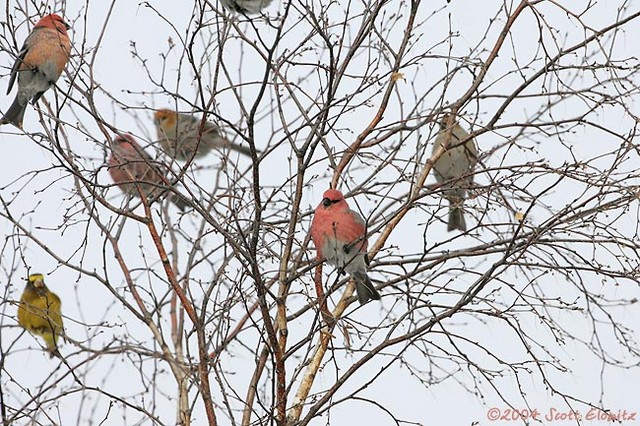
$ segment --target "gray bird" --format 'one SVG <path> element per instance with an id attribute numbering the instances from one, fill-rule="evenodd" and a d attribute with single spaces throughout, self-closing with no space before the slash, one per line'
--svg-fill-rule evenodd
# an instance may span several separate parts
<path id="1" fill-rule="evenodd" d="M 261 10 L 265 8 L 271 4 L 272 0 L 221 0 L 222 4 L 229 10 L 241 13 L 250 14 L 259 14 Z"/>
<path id="2" fill-rule="evenodd" d="M 469 133 L 460 126 L 458 122 L 454 120 L 447 149 L 434 164 L 433 169 L 437 182 L 443 185 L 444 191 L 444 196 L 450 203 L 447 231 L 451 232 L 456 229 L 464 232 L 467 228 L 463 213 L 463 203 L 466 197 L 467 191 L 473 184 L 473 172 L 477 162 L 478 154 L 474 139 L 469 137 Z M 447 138 L 447 127 L 450 115 L 445 115 L 440 124 L 440 130 L 435 140 L 433 148 L 432 155 L 436 153 L 445 143 Z"/>
<path id="3" fill-rule="evenodd" d="M 203 157 L 216 147 L 220 148 L 224 147 L 251 157 L 251 151 L 249 147 L 232 143 L 223 136 L 218 126 L 206 120 L 203 124 L 201 119 L 190 114 L 180 113 L 167 109 L 160 109 L 155 114 L 154 123 L 156 127 L 160 145 L 166 154 L 178 160 L 186 160 Z"/>

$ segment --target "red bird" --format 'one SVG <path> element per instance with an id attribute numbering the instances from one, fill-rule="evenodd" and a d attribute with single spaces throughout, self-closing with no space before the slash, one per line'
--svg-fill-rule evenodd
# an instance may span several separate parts
<path id="1" fill-rule="evenodd" d="M 145 197 L 154 199 L 169 191 L 170 184 L 166 172 L 162 174 L 151 157 L 143 151 L 141 147 L 130 134 L 116 135 L 113 144 L 112 153 L 108 161 L 109 165 L 109 172 L 113 180 L 126 195 L 139 197 L 141 190 Z M 183 211 L 188 207 L 189 203 L 177 194 L 171 192 L 168 196 L 170 201 Z"/>
<path id="2" fill-rule="evenodd" d="M 316 248 L 318 258 L 324 260 L 337 267 L 342 271 L 347 272 L 355 282 L 358 299 L 361 304 L 366 304 L 370 299 L 379 300 L 381 297 L 367 275 L 367 245 L 365 222 L 359 213 L 350 209 L 342 193 L 334 189 L 328 189 L 323 195 L 323 199 L 316 209 L 311 226 L 311 236 Z"/>
<path id="3" fill-rule="evenodd" d="M 47 89 L 53 86 L 63 71 L 70 56 L 71 44 L 67 32 L 70 27 L 58 14 L 51 14 L 40 19 L 34 27 L 25 42 L 12 69 L 7 94 L 9 94 L 17 77 L 18 83 L 18 91 L 10 108 L 0 120 L 0 124 L 12 123 L 21 129 L 26 107 L 30 100 L 34 105 Z"/>

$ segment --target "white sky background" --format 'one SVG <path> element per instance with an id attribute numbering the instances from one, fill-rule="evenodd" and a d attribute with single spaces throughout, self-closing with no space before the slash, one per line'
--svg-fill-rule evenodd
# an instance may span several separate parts
<path id="1" fill-rule="evenodd" d="M 122 131 L 129 131 L 148 143 L 154 140 L 153 109 L 175 105 L 169 95 L 160 93 L 131 51 L 132 41 L 156 80 L 161 78 L 161 54 L 167 51 L 170 37 L 176 44 L 167 57 L 164 75 L 167 89 L 197 103 L 196 90 L 178 38 L 185 35 L 192 15 L 192 4 L 179 8 L 173 0 L 152 1 L 156 10 L 134 1 L 117 1 L 107 27 L 103 28 L 109 2 L 92 2 L 89 6 L 68 2 L 63 15 L 73 23 L 72 38 L 76 55 L 83 49 L 88 61 L 102 30 L 104 34 L 93 68 L 95 83 L 118 100 L 117 106 L 98 90 L 95 101 L 104 120 Z M 0 194 L 22 226 L 63 259 L 107 276 L 114 287 L 124 287 L 123 278 L 99 230 L 78 212 L 72 178 L 50 151 L 10 126 L 1 127 Z M 48 286 L 62 298 L 66 332 L 77 341 L 90 338 L 94 350 L 122 334 L 151 347 L 151 336 L 144 326 L 114 302 L 112 295 L 100 283 L 61 265 L 28 237 L 17 238 L 13 224 L 2 218 L 0 230 L 5 238 L 1 266 L 7 271 L 15 269 L 4 295 L 11 301 L 19 300 L 27 270 L 46 273 Z M 376 401 L 400 418 L 420 424 L 513 424 L 486 420 L 489 407 L 508 408 L 485 379 L 476 384 L 484 398 L 467 391 L 475 386 L 466 371 L 427 389 L 397 362 L 360 395 Z M 581 399 L 617 410 L 640 411 L 637 395 L 640 378 L 639 360 L 621 351 L 605 325 L 600 330 L 601 344 L 633 369 L 607 367 L 573 340 L 559 346 L 534 316 L 524 313 L 518 318 L 543 346 L 548 346 L 570 372 L 547 373 L 554 386 Z M 427 20 L 413 51 L 447 56 L 450 44 L 441 42 L 454 32 L 451 55 L 464 58 L 478 43 L 490 50 L 503 26 L 503 15 L 481 43 L 489 23 L 501 6 L 501 2 L 454 0 L 450 2 L 423 2 L 418 21 Z M 14 303 L 1 304 L 2 348 L 7 355 L 1 379 L 5 397 L 13 407 L 29 401 L 28 390 L 35 392 L 63 376 L 68 369 L 57 360 L 49 360 L 34 338 L 17 328 Z M 557 168 L 571 159 L 570 149 L 578 159 L 588 160 L 614 150 L 621 141 L 589 127 L 557 139 L 531 129 L 519 143 L 529 148 L 497 153 L 486 160 L 489 166 L 499 167 L 501 161 L 517 163 L 542 160 Z M 502 78 L 513 66 L 514 58 L 523 66 L 534 57 L 539 46 L 537 25 L 529 12 L 518 20 L 486 80 L 496 82 L 490 93 L 510 94 L 522 79 L 516 72 Z M 83 382 L 140 403 L 143 387 L 135 358 L 108 355 L 81 366 Z M 496 322 L 484 322 L 463 313 L 444 323 L 448 331 L 463 335 L 508 360 L 519 360 L 523 355 L 510 330 Z M 131 221 L 125 225 L 123 250 L 139 284 L 162 298 L 167 292 L 167 284 L 144 272 L 150 266 L 162 276 L 161 266 L 144 227 Z M 421 86 L 430 87 L 446 73 L 444 59 L 407 66 L 382 124 L 395 123 L 413 107 Z M 62 110 L 61 120 L 85 123 L 89 136 L 68 126 L 71 147 L 88 173 L 104 165 L 104 137 L 86 112 L 76 105 Z M 536 372 L 519 384 L 530 404 L 523 402 L 513 375 L 494 378 L 493 383 L 515 408 L 570 410 L 561 398 L 551 392 Z M 90 416 L 96 425 L 107 416 L 109 400 L 95 393 L 83 400 L 80 393 L 67 395 L 48 408 L 49 415 L 62 424 L 84 424 Z M 424 223 L 431 219 L 423 209 L 411 211 L 383 249 L 395 256 L 423 252 Z M 373 97 L 369 110 L 362 108 L 342 116 L 327 142 L 340 152 L 367 126 L 377 106 L 375 91 L 364 91 L 360 98 Z M 261 177 L 265 195 L 288 182 L 295 169 L 287 143 L 280 144 L 262 164 Z M 313 424 L 355 424 L 395 424 L 383 412 L 362 402 L 337 405 L 328 417 Z M 237 81 L 260 80 L 265 66 L 250 49 L 234 40 L 225 45 L 224 56 Z M 389 288 L 383 290 L 383 303 L 346 311 L 348 319 L 372 326 L 383 323 L 394 303 L 402 304 L 402 294 Z M 485 230 L 462 238 L 447 234 L 445 224 L 432 220 L 426 234 L 427 248 L 448 238 L 457 238 L 434 251 L 458 249 L 497 237 Z M 255 363 L 252 354 L 238 345 L 237 356 L 219 360 L 233 386 L 244 392 Z M 637 285 L 585 274 L 585 286 L 601 287 L 601 294 L 614 299 L 639 297 Z M 558 26 L 559 43 L 568 46 L 580 42 L 585 33 L 555 7 L 548 7 L 544 18 Z M 460 71 L 444 93 L 432 93 L 417 106 L 425 114 L 442 99 L 453 101 L 466 91 L 473 76 Z M 432 126 L 427 126 L 407 137 L 400 157 L 408 163 L 406 173 L 412 174 L 411 157 L 419 145 L 425 161 L 431 151 Z M 616 41 L 611 57 L 626 58 L 638 55 L 639 26 L 633 21 Z M 614 23 L 619 1 L 599 2 L 582 18 L 594 29 Z M 261 150 L 281 140 L 279 117 L 266 117 L 257 123 L 256 144 Z M 554 311 L 557 321 L 586 340 L 591 339 L 590 323 L 583 313 Z M 633 121 L 614 105 L 592 118 L 612 130 L 632 129 Z M 540 108 L 539 101 L 519 101 L 508 108 L 499 123 L 523 122 Z M 543 200 L 556 210 L 578 196 L 583 186 L 567 181 Z M 559 275 L 538 277 L 548 296 L 582 297 Z M 386 213 L 381 193 L 348 200 L 367 218 Z M 469 273 L 456 275 L 455 286 L 464 289 L 489 267 L 493 259 L 465 259 Z M 242 125 L 234 96 L 227 91 L 216 97 L 216 112 L 232 123 Z M 467 106 L 464 116 L 482 126 L 503 100 L 497 99 Z M 216 178 L 227 179 L 216 170 L 219 153 L 202 160 L 203 169 L 194 175 L 203 187 Z M 316 179 L 305 191 L 302 204 L 307 212 L 318 203 L 329 179 Z M 481 153 L 489 150 L 517 132 L 509 128 L 477 137 Z M 373 160 L 365 156 L 352 164 L 344 189 L 355 187 Z M 554 120 L 577 115 L 586 106 L 575 98 L 552 108 Z M 637 332 L 640 315 L 635 306 L 611 309 L 617 319 Z M 336 397 L 362 384 L 389 359 L 370 362 Z M 167 425 L 175 422 L 175 400 L 160 398 L 153 412 Z M 103 424 L 135 424 L 142 416 L 117 406 Z M 637 203 L 616 224 L 623 235 L 637 235 Z M 292 312 L 305 301 L 303 293 L 314 297 L 310 278 L 293 284 Z M 307 315 L 290 323 L 291 341 L 306 334 L 313 316 Z M 314 391 L 333 385 L 336 375 L 332 361 L 318 376 Z M 88 356 L 67 343 L 60 349 L 72 366 L 81 364 Z M 311 174 L 330 176 L 324 152 L 319 148 Z M 426 372 L 432 368 L 418 350 L 408 350 L 407 361 Z M 172 376 L 160 374 L 155 385 L 172 398 L 176 391 Z M 5 52 L 0 57 L 2 68 L 0 93 L 6 90 L 12 57 Z M 35 110 L 29 106 L 25 120 L 26 132 L 43 131 Z M 482 196 L 468 202 L 470 226 L 481 218 Z M 300 41 L 304 32 L 299 27 L 286 34 L 278 53 Z M 288 67 L 287 81 L 295 83 L 307 75 L 311 66 Z M 482 220 L 513 222 L 511 211 L 491 210 Z M 253 22 L 265 40 L 272 40 L 276 31 L 258 18 Z M 25 19 L 10 0 L 0 13 L 2 22 L 8 9 L 17 24 Z M 545 210 L 537 207 L 526 220 L 535 225 L 549 217 Z M 500 278 L 517 286 L 534 278 L 511 273 Z M 402 36 L 404 21 L 395 26 L 387 41 L 395 47 Z M 375 177 L 381 182 L 399 179 L 397 172 L 387 167 Z M 622 172 L 640 169 L 637 154 L 617 169 Z M 469 355 L 491 367 L 495 361 L 469 346 Z M 356 352 L 338 361 L 341 372 L 362 356 Z M 326 53 L 317 48 L 299 61 L 327 60 Z M 201 399 L 195 402 L 194 424 L 205 424 Z M 265 12 L 273 19 L 286 4 L 276 0 Z M 298 225 L 299 241 L 306 235 L 311 220 L 307 215 Z M 123 195 L 111 187 L 106 198 L 119 207 Z M 189 232 L 198 228 L 198 219 L 185 218 L 180 223 Z M 55 387 L 61 390 L 73 387 L 72 377 L 66 376 Z M 593 76 L 586 73 L 574 82 L 580 87 L 589 85 Z M 264 262 L 265 276 L 273 276 L 278 264 Z M 276 194 L 274 205 L 283 205 L 291 191 Z M 469 61 L 485 60 L 488 52 L 480 48 Z M 271 91 L 260 106 L 267 112 L 274 97 Z M 110 184 L 105 168 L 98 173 L 99 184 Z M 379 282 L 386 279 L 381 267 L 370 275 Z M 259 347 L 252 330 L 242 341 Z M 193 279 L 206 280 L 207 268 L 204 264 Z M 545 188 L 549 180 L 532 182 L 530 190 Z M 300 84 L 310 92 L 317 79 L 309 78 Z M 0 103 L 4 112 L 15 95 L 15 90 Z M 247 100 L 255 97 L 255 87 L 242 88 Z M 433 196 L 427 200 L 435 213 L 441 201 Z M 29 31 L 22 25 L 16 37 L 21 43 Z M 431 285 L 446 283 L 453 275 L 439 276 Z M 64 215 L 73 215 L 72 224 L 61 228 Z M 334 333 L 336 347 L 344 344 L 342 333 Z M 379 332 L 374 341 L 360 344 L 375 346 L 385 335 Z M 614 263 L 614 259 L 603 250 L 596 256 Z M 220 424 L 229 424 L 222 410 L 217 411 Z M 603 166 L 612 160 L 606 156 L 592 164 Z M 251 161 L 241 158 L 239 169 L 245 171 Z M 432 339 L 446 343 L 440 328 Z M 76 70 L 80 59 L 76 56 L 67 71 Z M 104 216 L 115 222 L 119 218 L 104 209 Z M 215 248 L 218 235 L 203 243 Z M 203 40 L 197 40 L 195 51 L 202 53 Z M 476 180 L 486 184 L 489 179 L 480 173 Z M 183 244 L 182 262 L 191 249 Z M 498 281 L 482 293 L 502 287 Z M 640 8 L 632 1 L 628 15 Z M 66 90 L 69 76 L 58 82 Z M 86 79 L 88 68 L 84 63 L 81 78 Z M 44 97 L 51 102 L 55 96 L 51 90 Z M 514 296 L 502 290 L 505 302 Z M 177 103 L 182 110 L 188 110 L 186 102 Z M 529 76 L 538 66 L 522 71 Z M 254 34 L 245 22 L 240 27 Z M 171 22 L 177 34 L 158 12 Z M 153 371 L 147 361 L 144 372 Z"/>

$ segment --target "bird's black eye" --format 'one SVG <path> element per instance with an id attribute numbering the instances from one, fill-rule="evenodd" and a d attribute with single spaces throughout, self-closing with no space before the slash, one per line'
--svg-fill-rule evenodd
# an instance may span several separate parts
<path id="1" fill-rule="evenodd" d="M 332 200 L 330 199 L 325 197 L 322 201 L 323 206 L 325 207 L 329 207 L 331 204 L 335 204 L 340 202 L 342 200 L 338 199 L 336 200 Z"/>

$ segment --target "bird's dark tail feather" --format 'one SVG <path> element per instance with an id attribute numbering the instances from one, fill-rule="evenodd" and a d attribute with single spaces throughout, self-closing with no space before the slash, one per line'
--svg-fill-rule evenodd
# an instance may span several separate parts
<path id="1" fill-rule="evenodd" d="M 251 151 L 249 147 L 249 146 L 240 145 L 229 142 L 226 145 L 227 148 L 233 151 L 235 151 L 250 157 L 251 155 Z M 256 149 L 256 152 L 260 155 L 261 151 Z"/>
<path id="2" fill-rule="evenodd" d="M 21 129 L 22 128 L 23 120 L 27 105 L 20 105 L 17 95 L 12 104 L 8 110 L 0 120 L 0 125 L 10 123 Z"/>
<path id="3" fill-rule="evenodd" d="M 182 196 L 174 193 L 169 195 L 169 200 L 183 212 L 188 209 L 191 205 L 191 204 L 187 199 Z"/>
<path id="4" fill-rule="evenodd" d="M 50 349 L 48 349 L 49 354 L 50 358 L 52 358 L 56 357 L 62 359 L 62 356 L 59 351 L 57 347 L 56 348 Z"/>
<path id="5" fill-rule="evenodd" d="M 462 208 L 459 206 L 451 206 L 449 210 L 448 223 L 448 228 L 447 226 L 448 233 L 455 230 L 459 230 L 464 233 L 467 229 L 466 223 L 463 212 Z"/>
<path id="6" fill-rule="evenodd" d="M 366 304 L 370 300 L 380 300 L 381 296 L 373 284 L 365 273 L 357 273 L 353 276 L 356 286 L 356 290 L 358 298 L 360 304 Z"/>

